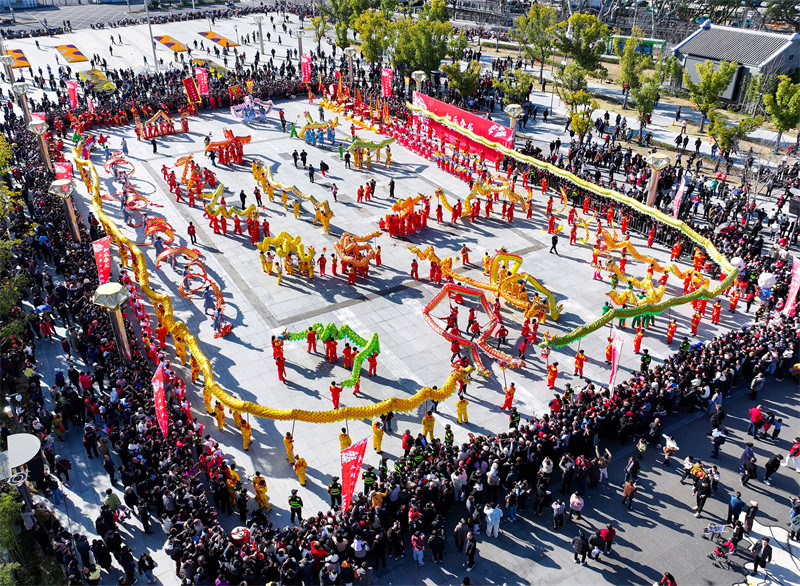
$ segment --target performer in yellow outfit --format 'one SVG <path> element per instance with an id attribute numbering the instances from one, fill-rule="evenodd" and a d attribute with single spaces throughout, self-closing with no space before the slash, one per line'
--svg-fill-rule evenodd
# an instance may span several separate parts
<path id="1" fill-rule="evenodd" d="M 199 364 L 195 358 L 191 356 L 189 361 L 191 370 L 191 379 L 192 383 L 196 383 L 196 382 L 199 377 L 201 370 Z"/>
<path id="2" fill-rule="evenodd" d="M 241 415 L 238 411 L 232 410 L 230 410 L 231 413 L 233 417 L 235 425 L 238 429 L 242 427 L 243 420 Z"/>
<path id="3" fill-rule="evenodd" d="M 352 440 L 348 434 L 346 428 L 341 428 L 341 432 L 339 436 L 340 446 L 340 450 L 344 450 L 352 444 Z"/>
<path id="4" fill-rule="evenodd" d="M 483 263 L 484 269 L 483 271 L 484 275 L 489 275 L 491 266 L 491 259 L 488 253 L 489 252 L 485 252 L 483 258 Z"/>
<path id="5" fill-rule="evenodd" d="M 378 453 L 382 452 L 381 448 L 384 431 L 379 421 L 375 420 L 372 424 L 372 441 L 374 450 Z"/>
<path id="6" fill-rule="evenodd" d="M 293 449 L 293 440 L 291 432 L 287 432 L 284 437 L 283 440 L 285 446 L 287 462 L 288 460 L 290 463 L 294 463 Z"/>
<path id="7" fill-rule="evenodd" d="M 255 494 L 255 498 L 260 507 L 268 511 L 270 510 L 269 499 L 267 492 L 267 486 L 265 478 L 261 475 L 260 471 L 256 471 L 255 475 L 252 480 Z"/>
<path id="8" fill-rule="evenodd" d="M 297 475 L 299 483 L 304 487 L 306 483 L 306 471 L 307 463 L 304 459 L 297 455 L 295 455 L 295 460 L 293 468 Z"/>
<path id="9" fill-rule="evenodd" d="M 212 394 L 204 385 L 203 390 L 203 395 L 206 412 L 210 415 L 214 413 L 212 405 Z"/>
<path id="10" fill-rule="evenodd" d="M 181 365 L 186 365 L 186 344 L 184 340 L 179 336 L 175 336 L 174 339 L 176 354 L 180 361 Z"/>
<path id="11" fill-rule="evenodd" d="M 250 424 L 246 421 L 242 420 L 240 427 L 242 433 L 243 441 L 243 450 L 248 451 L 251 440 L 252 433 Z"/>
<path id="12" fill-rule="evenodd" d="M 432 411 L 428 411 L 426 415 L 422 418 L 423 436 L 428 437 L 432 443 L 434 439 L 433 434 L 434 425 L 435 423 L 435 419 L 432 415 Z"/>
<path id="13" fill-rule="evenodd" d="M 456 403 L 458 422 L 459 424 L 464 423 L 469 423 L 468 420 L 467 407 L 470 402 L 462 397 Z"/>
<path id="14" fill-rule="evenodd" d="M 219 430 L 222 431 L 223 429 L 225 418 L 224 407 L 218 400 L 214 407 L 215 416 Z"/>
<path id="15" fill-rule="evenodd" d="M 295 218 L 299 220 L 300 210 L 300 205 L 298 200 L 295 200 L 293 204 L 293 213 Z"/>

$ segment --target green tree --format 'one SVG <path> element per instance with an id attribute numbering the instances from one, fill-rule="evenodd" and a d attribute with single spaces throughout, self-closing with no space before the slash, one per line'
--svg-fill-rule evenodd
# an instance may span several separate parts
<path id="1" fill-rule="evenodd" d="M 19 302 L 25 294 L 25 288 L 28 282 L 26 277 L 15 270 L 16 260 L 14 256 L 14 250 L 21 242 L 20 238 L 12 239 L 5 228 L 1 228 L 2 238 L 0 238 L 0 344 L 6 344 L 12 336 L 18 336 L 22 331 L 27 321 L 27 313 L 15 311 Z M 9 217 L 15 207 L 21 205 L 17 194 L 11 191 L 3 182 L 0 186 L 0 225 L 4 226 L 8 225 Z M 8 170 L 12 157 L 12 148 L 4 138 L 0 137 L 0 175 L 4 175 Z"/>
<path id="2" fill-rule="evenodd" d="M 448 43 L 448 54 L 454 63 L 463 57 L 464 53 L 468 46 L 468 40 L 462 30 L 456 35 L 452 35 Z"/>
<path id="3" fill-rule="evenodd" d="M 662 60 L 657 63 L 655 67 L 655 72 L 659 85 L 667 81 L 671 87 L 675 87 L 679 86 L 683 75 L 682 67 L 676 57 L 670 55 L 670 57 Z"/>
<path id="4" fill-rule="evenodd" d="M 557 72 L 555 76 L 555 84 L 556 92 L 565 104 L 569 99 L 569 94 L 588 89 L 588 84 L 586 71 L 573 62 L 568 64 L 564 69 Z"/>
<path id="5" fill-rule="evenodd" d="M 757 116 L 753 118 L 746 118 L 735 124 L 730 124 L 726 118 L 715 112 L 711 112 L 709 119 L 710 119 L 709 133 L 722 151 L 729 152 L 737 145 L 738 141 L 744 138 L 750 132 L 761 125 L 763 118 L 762 116 Z"/>
<path id="6" fill-rule="evenodd" d="M 412 27 L 411 34 L 414 53 L 412 64 L 413 69 L 418 69 L 429 73 L 439 69 L 441 61 L 447 56 L 448 48 L 448 42 L 452 33 L 452 25 L 448 22 L 433 20 L 420 19 Z"/>
<path id="7" fill-rule="evenodd" d="M 771 0 L 765 15 L 791 27 L 796 32 L 800 33 L 800 4 L 795 0 Z"/>
<path id="8" fill-rule="evenodd" d="M 493 86 L 503 93 L 506 104 L 521 104 L 528 100 L 531 91 L 533 86 L 534 78 L 532 74 L 523 72 L 520 68 L 513 72 L 506 70 L 503 76 L 493 81 Z"/>
<path id="9" fill-rule="evenodd" d="M 716 108 L 719 103 L 720 97 L 731 81 L 737 69 L 737 63 L 721 61 L 717 70 L 714 69 L 714 62 L 706 61 L 697 65 L 697 72 L 700 79 L 699 83 L 694 82 L 687 71 L 684 71 L 683 76 L 684 83 L 690 93 L 690 99 L 702 115 L 700 132 L 703 132 L 705 121 Z"/>
<path id="10" fill-rule="evenodd" d="M 800 84 L 794 84 L 788 76 L 782 74 L 774 96 L 766 93 L 763 97 L 765 108 L 778 134 L 776 142 L 776 153 L 779 148 L 782 135 L 786 132 L 797 127 L 800 122 Z M 800 145 L 800 131 L 798 131 L 797 144 Z"/>
<path id="11" fill-rule="evenodd" d="M 344 49 L 350 45 L 348 34 L 350 19 L 353 14 L 352 4 L 350 0 L 328 0 L 328 4 L 323 4 L 322 7 L 323 14 L 332 18 L 334 22 L 335 39 L 335 43 L 340 49 Z"/>
<path id="12" fill-rule="evenodd" d="M 480 84 L 481 66 L 477 61 L 471 61 L 462 72 L 460 63 L 446 64 L 442 65 L 441 69 L 445 74 L 448 80 L 450 87 L 458 92 L 461 97 L 465 99 L 470 97 L 478 88 Z"/>
<path id="13" fill-rule="evenodd" d="M 566 21 L 559 22 L 550 29 L 555 37 L 555 46 L 572 58 L 577 64 L 590 73 L 600 72 L 606 74 L 606 69 L 600 65 L 600 58 L 603 52 L 606 40 L 610 33 L 610 28 L 604 24 L 595 16 L 590 14 L 575 13 Z"/>
<path id="14" fill-rule="evenodd" d="M 430 0 L 430 2 L 426 4 L 422 13 L 423 17 L 429 20 L 442 22 L 446 23 L 450 21 L 450 16 L 445 0 Z"/>
<path id="15" fill-rule="evenodd" d="M 321 41 L 330 28 L 330 23 L 327 17 L 321 16 L 316 16 L 310 18 L 314 33 L 314 39 L 317 44 L 317 53 L 321 54 Z"/>
<path id="16" fill-rule="evenodd" d="M 554 8 L 533 2 L 527 14 L 516 18 L 514 22 L 514 27 L 511 32 L 512 37 L 519 42 L 524 52 L 529 59 L 538 61 L 540 65 L 539 82 L 543 82 L 545 63 L 551 55 L 554 39 L 552 30 L 557 22 L 557 12 Z"/>
<path id="17" fill-rule="evenodd" d="M 407 16 L 392 22 L 389 31 L 390 40 L 389 44 L 394 48 L 394 52 L 392 56 L 392 63 L 398 69 L 401 74 L 406 68 L 412 68 L 415 57 L 415 51 L 413 39 L 413 29 L 416 22 Z"/>
<path id="18" fill-rule="evenodd" d="M 640 121 L 639 139 L 642 140 L 644 126 L 643 122 L 647 120 L 648 115 L 654 111 L 656 101 L 659 95 L 659 87 L 656 78 L 646 78 L 644 82 L 630 92 L 635 102 L 639 123 Z"/>
<path id="19" fill-rule="evenodd" d="M 357 17 L 354 23 L 354 29 L 358 32 L 361 43 L 361 53 L 368 62 L 373 63 L 377 63 L 381 61 L 384 52 L 388 45 L 389 35 L 389 23 L 380 11 L 372 9 L 363 12 Z"/>
<path id="20" fill-rule="evenodd" d="M 580 90 L 570 95 L 570 102 L 565 104 L 570 117 L 570 127 L 579 137 L 579 143 L 582 144 L 583 138 L 587 135 L 593 124 L 592 114 L 599 106 L 591 93 L 585 90 Z"/>
<path id="21" fill-rule="evenodd" d="M 397 0 L 381 0 L 380 5 L 380 9 L 384 16 L 387 20 L 391 20 L 393 16 L 398 3 Z"/>
<path id="22" fill-rule="evenodd" d="M 627 86 L 628 90 L 625 94 L 624 98 L 623 109 L 627 109 L 629 93 L 638 88 L 642 82 L 642 74 L 647 67 L 651 64 L 651 60 L 640 52 L 641 41 L 643 37 L 643 31 L 636 26 L 620 51 L 619 45 L 615 43 L 615 49 L 619 58 L 620 72 L 619 83 Z"/>
<path id="23" fill-rule="evenodd" d="M 10 563 L 0 563 L 0 586 L 13 586 L 16 584 L 15 571 L 21 567 L 19 563 L 14 562 Z"/>
<path id="24" fill-rule="evenodd" d="M 0 547 L 6 549 L 12 553 L 16 559 L 20 559 L 23 554 L 20 547 L 20 530 L 17 523 L 24 505 L 17 500 L 13 494 L 9 493 L 2 493 L 0 496 Z"/>

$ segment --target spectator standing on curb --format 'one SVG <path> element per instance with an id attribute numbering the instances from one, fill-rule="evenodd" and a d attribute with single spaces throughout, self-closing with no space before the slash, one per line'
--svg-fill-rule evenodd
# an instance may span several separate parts
<path id="1" fill-rule="evenodd" d="M 467 556 L 468 561 L 467 564 L 467 570 L 468 572 L 472 570 L 475 564 L 475 557 L 477 553 L 477 543 L 475 537 L 471 531 L 467 535 L 467 540 L 465 546 L 465 553 Z"/>

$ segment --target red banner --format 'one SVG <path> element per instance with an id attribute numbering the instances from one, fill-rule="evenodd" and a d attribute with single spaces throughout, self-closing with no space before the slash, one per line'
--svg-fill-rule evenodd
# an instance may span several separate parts
<path id="1" fill-rule="evenodd" d="M 382 75 L 381 79 L 382 83 L 382 97 L 388 97 L 392 95 L 393 77 L 393 69 L 384 67 L 382 70 Z"/>
<path id="2" fill-rule="evenodd" d="M 615 327 L 612 327 L 612 331 L 611 335 L 612 341 L 611 340 L 612 348 L 612 365 L 609 386 L 613 393 L 613 390 L 618 369 L 619 362 L 624 344 L 624 340 L 622 336 Z"/>
<path id="3" fill-rule="evenodd" d="M 31 119 L 32 121 L 44 123 L 46 124 L 46 114 L 43 112 L 32 112 L 30 113 Z"/>
<path id="4" fill-rule="evenodd" d="M 235 85 L 228 88 L 229 94 L 231 101 L 234 101 L 238 99 L 240 91 L 240 84 Z"/>
<path id="5" fill-rule="evenodd" d="M 791 317 L 795 315 L 796 309 L 796 302 L 797 296 L 800 291 L 800 260 L 796 257 L 792 257 L 792 277 L 783 313 Z"/>
<path id="6" fill-rule="evenodd" d="M 509 148 L 513 148 L 512 139 L 512 129 L 475 114 L 471 113 L 418 92 L 413 93 L 413 106 L 423 108 L 432 114 L 443 117 L 464 129 L 472 132 L 481 137 L 498 143 Z"/>
<path id="7" fill-rule="evenodd" d="M 154 397 L 155 411 L 157 419 L 163 435 L 166 439 L 168 431 L 168 415 L 165 397 L 165 377 L 163 364 L 159 366 L 152 380 L 152 385 L 154 393 Z"/>
<path id="8" fill-rule="evenodd" d="M 67 81 L 68 93 L 70 102 L 70 106 L 72 110 L 76 109 L 78 105 L 78 81 Z"/>
<path id="9" fill-rule="evenodd" d="M 72 166 L 69 162 L 53 162 L 53 166 L 56 174 L 56 179 L 68 179 L 72 178 L 73 173 Z"/>
<path id="10" fill-rule="evenodd" d="M 200 95 L 209 95 L 208 74 L 207 70 L 203 68 L 196 68 L 195 72 L 196 74 L 198 90 Z"/>
<path id="11" fill-rule="evenodd" d="M 98 272 L 99 282 L 101 285 L 108 282 L 110 278 L 110 236 L 105 237 L 92 242 L 93 249 Z"/>
<path id="12" fill-rule="evenodd" d="M 183 84 L 187 95 L 188 101 L 191 103 L 197 103 L 201 101 L 197 86 L 195 82 L 194 78 L 190 77 L 183 80 Z"/>
<path id="13" fill-rule="evenodd" d="M 93 100 L 90 96 L 87 96 L 87 108 L 89 113 L 94 114 L 95 112 L 95 108 Z"/>
<path id="14" fill-rule="evenodd" d="M 673 217 L 678 219 L 679 212 L 681 205 L 682 199 L 686 190 L 688 178 L 688 173 L 685 172 L 682 177 L 679 186 L 677 190 L 673 204 Z"/>
<path id="15" fill-rule="evenodd" d="M 303 56 L 301 64 L 302 75 L 302 79 L 304 83 L 310 82 L 311 76 L 311 56 Z"/>
<path id="16" fill-rule="evenodd" d="M 367 439 L 365 439 L 341 451 L 342 467 L 342 511 L 347 512 L 358 480 L 367 445 Z"/>

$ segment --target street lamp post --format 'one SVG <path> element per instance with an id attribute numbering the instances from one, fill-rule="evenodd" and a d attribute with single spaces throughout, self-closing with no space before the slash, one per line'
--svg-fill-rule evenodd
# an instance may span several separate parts
<path id="1" fill-rule="evenodd" d="M 523 109 L 521 105 L 517 104 L 508 104 L 504 110 L 506 114 L 510 116 L 512 135 L 512 143 L 511 141 L 512 148 L 514 148 L 516 135 L 516 126 L 517 120 L 522 113 Z"/>
<path id="2" fill-rule="evenodd" d="M 353 47 L 346 47 L 343 51 L 348 58 L 349 64 L 349 79 L 351 86 L 354 80 L 353 63 L 353 58 L 356 54 L 356 49 Z"/>
<path id="3" fill-rule="evenodd" d="M 42 119 L 33 119 L 30 112 L 27 100 L 28 85 L 23 82 L 16 82 L 12 84 L 12 89 L 16 95 L 20 98 L 20 102 L 23 109 L 27 129 L 38 137 L 40 150 L 48 171 L 52 172 L 54 171 L 48 148 L 44 136 L 48 127 L 47 123 Z"/>
<path id="4" fill-rule="evenodd" d="M 75 190 L 75 184 L 73 180 L 69 179 L 59 179 L 52 182 L 48 192 L 55 195 L 61 199 L 68 222 L 70 232 L 74 240 L 79 243 L 81 242 L 81 237 L 71 196 Z"/>
<path id="5" fill-rule="evenodd" d="M 236 41 L 237 45 L 241 44 L 239 42 L 238 25 L 234 25 L 235 32 L 236 36 Z"/>
<path id="6" fill-rule="evenodd" d="M 260 45 L 260 51 L 263 56 L 265 53 L 263 38 L 262 29 L 262 25 L 264 21 L 264 15 L 256 15 L 255 20 L 258 26 L 258 30 Z"/>
<path id="7" fill-rule="evenodd" d="M 304 30 L 300 29 L 296 32 L 296 36 L 298 41 L 298 50 L 299 58 L 302 59 L 303 53 L 302 39 L 304 35 Z"/>
<path id="8" fill-rule="evenodd" d="M 419 70 L 412 72 L 411 76 L 416 83 L 416 91 L 421 94 L 422 88 L 422 84 L 427 78 L 426 72 Z"/>
<path id="9" fill-rule="evenodd" d="M 648 155 L 645 160 L 650 167 L 652 171 L 648 187 L 647 205 L 652 207 L 658 190 L 658 182 L 660 174 L 660 171 L 667 167 L 670 163 L 669 157 L 655 153 Z"/>
<path id="10" fill-rule="evenodd" d="M 121 307 L 129 299 L 129 293 L 120 283 L 110 282 L 99 286 L 96 291 L 93 297 L 94 304 L 107 309 L 110 317 L 115 340 L 120 357 L 125 363 L 131 362 L 131 351 L 124 325 L 121 312 Z"/>
<path id="11" fill-rule="evenodd" d="M 149 12 L 148 0 L 144 0 L 144 2 L 148 27 L 153 58 L 153 62 L 156 72 L 160 71 L 157 58 L 156 53 L 155 42 L 153 36 L 152 27 Z"/>

